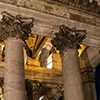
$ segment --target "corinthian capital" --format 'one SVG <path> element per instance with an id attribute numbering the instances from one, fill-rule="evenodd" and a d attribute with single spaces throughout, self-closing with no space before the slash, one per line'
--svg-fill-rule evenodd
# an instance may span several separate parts
<path id="1" fill-rule="evenodd" d="M 63 25 L 61 25 L 60 28 L 59 32 L 55 33 L 55 37 L 52 41 L 52 43 L 57 49 L 61 51 L 66 50 L 69 48 L 73 48 L 72 49 L 74 48 L 76 49 L 80 46 L 79 45 L 83 40 L 86 36 L 86 31 L 84 30 L 75 30 L 77 29 L 73 28 L 72 29 L 67 27 Z"/>
<path id="2" fill-rule="evenodd" d="M 33 18 L 27 18 L 23 17 L 19 14 L 15 16 L 12 15 L 7 12 L 2 12 L 2 17 L 0 29 L 0 41 L 3 41 L 10 37 L 15 37 L 20 38 L 24 40 L 28 37 L 29 33 L 31 33 L 31 29 L 33 26 Z"/>
<path id="3" fill-rule="evenodd" d="M 81 75 L 82 81 L 83 83 L 88 82 L 95 82 L 95 73 L 94 69 L 90 67 L 86 67 L 86 68 L 81 69 Z"/>

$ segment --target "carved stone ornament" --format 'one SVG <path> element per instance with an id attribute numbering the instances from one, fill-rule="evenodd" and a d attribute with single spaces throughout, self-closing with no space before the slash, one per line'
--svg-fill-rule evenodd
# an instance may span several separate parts
<path id="1" fill-rule="evenodd" d="M 28 89 L 29 94 L 35 95 L 36 94 L 41 95 L 44 91 L 44 93 L 50 88 L 46 86 L 46 84 L 41 83 L 35 80 L 33 81 L 28 79 L 27 78 L 25 82 L 26 88 L 27 91 Z"/>
<path id="2" fill-rule="evenodd" d="M 90 12 L 94 12 L 95 13 L 100 14 L 100 3 L 99 5 L 100 1 L 98 0 L 99 1 L 95 0 L 90 1 L 92 0 L 54 0 L 52 1 L 56 1 L 67 5 L 75 7 L 81 9 L 86 10 Z"/>
<path id="3" fill-rule="evenodd" d="M 68 48 L 77 49 L 81 46 L 79 45 L 83 40 L 86 36 L 86 31 L 82 30 L 77 30 L 74 28 L 71 29 L 63 25 L 62 26 L 61 24 L 60 29 L 58 33 L 55 33 L 55 38 L 51 41 L 53 45 L 58 49 L 56 50 L 64 51 L 62 50 L 67 50 Z"/>
<path id="4" fill-rule="evenodd" d="M 5 12 L 2 12 L 2 18 L 0 26 L 0 41 L 3 41 L 10 37 L 22 38 L 20 39 L 24 40 L 27 39 L 29 34 L 30 32 L 31 34 L 31 29 L 33 26 L 33 24 L 34 18 L 29 18 L 23 17 L 19 14 L 15 16 L 12 15 L 7 12 L 3 11 Z"/>
<path id="5" fill-rule="evenodd" d="M 92 68 L 88 67 L 81 69 L 81 73 L 82 81 L 83 83 L 88 82 L 95 82 L 95 72 Z"/>

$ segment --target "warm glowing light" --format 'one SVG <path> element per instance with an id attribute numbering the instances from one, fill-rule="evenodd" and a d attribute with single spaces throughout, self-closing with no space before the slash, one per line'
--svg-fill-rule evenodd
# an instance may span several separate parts
<path id="1" fill-rule="evenodd" d="M 78 50 L 79 54 L 78 55 L 79 58 L 81 55 L 87 47 L 87 46 L 80 44 L 81 48 L 79 49 Z"/>
<path id="2" fill-rule="evenodd" d="M 47 59 L 47 67 L 48 69 L 52 69 L 52 53 Z"/>
<path id="3" fill-rule="evenodd" d="M 45 97 L 43 96 L 42 96 L 38 99 L 41 100 Z"/>
<path id="4" fill-rule="evenodd" d="M 4 100 L 2 93 L 0 96 L 0 100 Z"/>

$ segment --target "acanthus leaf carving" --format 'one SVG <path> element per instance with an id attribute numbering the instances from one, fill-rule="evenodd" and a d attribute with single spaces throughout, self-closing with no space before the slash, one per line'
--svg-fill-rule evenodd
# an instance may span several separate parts
<path id="1" fill-rule="evenodd" d="M 0 40 L 3 41 L 9 37 L 14 37 L 21 38 L 23 40 L 27 39 L 29 34 L 30 32 L 31 34 L 31 29 L 33 26 L 33 24 L 34 18 L 27 18 L 23 17 L 19 14 L 15 16 L 12 15 L 7 12 L 3 11 L 5 12 L 2 12 L 2 19 L 0 28 L 0 32 L 1 30 L 0 35 L 1 39 Z"/>
<path id="2" fill-rule="evenodd" d="M 75 30 L 77 29 L 73 28 L 72 29 L 67 27 L 63 25 L 61 25 L 60 28 L 59 32 L 55 33 L 55 38 L 51 41 L 54 46 L 59 50 L 61 51 L 66 50 L 69 48 L 75 48 L 76 49 L 80 47 L 79 45 L 83 40 L 86 36 L 86 31 L 84 30 Z"/>
<path id="3" fill-rule="evenodd" d="M 81 75 L 82 81 L 83 83 L 88 82 L 95 82 L 95 73 L 94 69 L 90 67 L 86 67 L 86 68 L 81 69 Z"/>

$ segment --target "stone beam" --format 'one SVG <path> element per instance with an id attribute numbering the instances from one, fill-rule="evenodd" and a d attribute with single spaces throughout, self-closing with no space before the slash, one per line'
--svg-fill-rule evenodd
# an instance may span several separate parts
<path id="1" fill-rule="evenodd" d="M 0 13 L 5 10 L 6 11 L 7 11 L 12 14 L 18 14 L 18 13 L 23 15 L 24 16 L 28 17 L 31 16 L 35 18 L 35 23 L 34 23 L 35 25 L 33 30 L 32 28 L 32 34 L 35 34 L 45 36 L 54 37 L 54 33 L 57 31 L 59 26 L 61 25 L 65 25 L 71 28 L 76 27 L 76 29 L 82 30 L 86 30 L 87 34 L 86 38 L 83 42 L 83 44 L 87 44 L 86 45 L 99 47 L 100 45 L 100 17 L 96 15 L 88 14 L 88 13 L 75 10 L 73 10 L 69 8 L 68 9 L 64 6 L 59 5 L 55 4 L 55 6 L 57 6 L 57 8 L 60 8 L 61 6 L 61 10 L 59 9 L 58 10 L 54 15 L 54 10 L 53 8 L 53 12 L 52 10 L 53 13 L 47 13 L 50 11 L 44 12 L 44 10 L 39 11 L 33 9 L 28 9 L 24 7 L 20 6 L 18 6 L 10 4 L 0 2 Z M 54 6 L 54 4 L 48 3 L 47 2 L 46 6 L 49 5 L 48 7 L 50 7 L 50 6 L 54 8 Z M 60 12 L 60 13 L 64 12 L 64 15 L 58 15 L 58 11 L 61 11 Z M 83 16 L 77 16 L 78 13 Z M 44 5 L 40 4 L 41 6 L 37 6 L 39 7 L 43 6 Z M 81 21 L 79 20 L 77 20 L 77 18 L 80 19 L 81 17 Z M 72 19 L 75 17 L 76 15 L 76 19 Z M 73 12 L 74 14 L 74 15 L 70 13 Z M 65 15 L 67 16 L 64 16 Z"/>
<path id="2" fill-rule="evenodd" d="M 51 84 L 57 84 L 55 85 L 60 84 L 62 84 L 62 72 L 54 69 L 50 70 L 46 68 L 37 67 L 33 67 L 32 70 L 30 69 L 31 70 L 27 69 L 25 71 L 25 79 L 35 80 L 41 82 Z M 0 66 L 0 77 L 2 77 L 3 79 L 4 75 L 4 67 Z M 29 67 L 28 65 L 27 67 Z"/>

